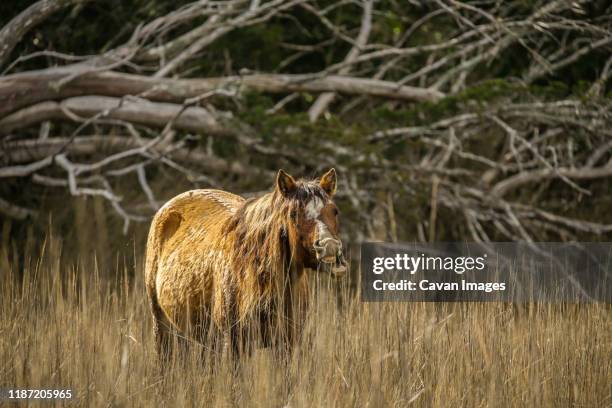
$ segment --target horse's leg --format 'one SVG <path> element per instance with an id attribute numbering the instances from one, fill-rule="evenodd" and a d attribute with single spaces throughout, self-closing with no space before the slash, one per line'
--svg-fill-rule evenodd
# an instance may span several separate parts
<path id="1" fill-rule="evenodd" d="M 240 354 L 240 348 L 238 336 L 236 330 L 230 329 L 224 332 L 223 332 L 221 341 L 223 345 L 220 356 L 228 365 L 233 371 L 237 371 L 239 366 Z"/>
<path id="2" fill-rule="evenodd" d="M 173 352 L 173 331 L 169 324 L 165 318 L 159 318 L 161 319 L 154 318 L 154 332 L 156 347 L 156 349 L 160 362 L 165 365 L 171 360 Z"/>
<path id="3" fill-rule="evenodd" d="M 267 348 L 272 346 L 272 336 L 273 338 L 272 329 L 272 322 L 270 318 L 270 310 L 263 310 L 259 312 L 259 320 L 258 331 L 259 339 L 261 342 L 262 347 Z"/>
<path id="4" fill-rule="evenodd" d="M 193 337 L 200 345 L 200 360 L 202 364 L 207 363 L 213 372 L 218 361 L 223 351 L 223 342 L 220 338 L 220 334 L 217 327 L 215 325 L 210 312 L 208 309 L 203 309 L 198 316 L 197 324 L 193 333 Z"/>
<path id="5" fill-rule="evenodd" d="M 171 325 L 168 321 L 158 302 L 156 293 L 154 288 L 147 288 L 151 313 L 153 318 L 153 328 L 156 350 L 160 363 L 165 365 L 170 360 L 172 353 L 172 330 Z"/>
<path id="6" fill-rule="evenodd" d="M 230 361 L 234 369 L 236 369 L 243 350 L 242 344 L 243 340 L 242 328 L 238 318 L 238 312 L 236 308 L 234 291 L 228 291 L 229 294 L 225 300 L 224 317 L 223 324 L 224 348 L 223 353 Z"/>

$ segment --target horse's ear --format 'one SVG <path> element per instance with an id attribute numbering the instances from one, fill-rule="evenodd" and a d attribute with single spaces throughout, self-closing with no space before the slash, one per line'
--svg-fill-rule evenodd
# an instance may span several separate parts
<path id="1" fill-rule="evenodd" d="M 277 175 L 276 184 L 278 189 L 282 195 L 286 197 L 291 194 L 296 190 L 297 186 L 295 181 L 292 176 L 287 173 L 281 169 Z"/>
<path id="2" fill-rule="evenodd" d="M 320 185 L 323 190 L 331 197 L 336 193 L 337 180 L 335 168 L 331 168 L 328 172 L 323 175 L 320 180 Z"/>

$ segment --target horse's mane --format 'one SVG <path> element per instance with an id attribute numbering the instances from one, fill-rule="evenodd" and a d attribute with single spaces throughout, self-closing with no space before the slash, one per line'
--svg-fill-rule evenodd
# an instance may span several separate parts
<path id="1" fill-rule="evenodd" d="M 317 197 L 325 201 L 327 196 L 317 181 L 297 180 L 296 189 L 288 197 L 284 197 L 277 189 L 258 198 L 246 200 L 229 219 L 226 230 L 227 236 L 233 236 L 232 248 L 233 272 L 239 280 L 239 285 L 257 299 L 251 299 L 258 302 L 269 300 L 275 289 L 282 290 L 284 282 L 287 277 L 288 267 L 294 252 L 288 232 L 287 226 L 290 221 L 291 213 L 306 205 L 312 198 Z"/>

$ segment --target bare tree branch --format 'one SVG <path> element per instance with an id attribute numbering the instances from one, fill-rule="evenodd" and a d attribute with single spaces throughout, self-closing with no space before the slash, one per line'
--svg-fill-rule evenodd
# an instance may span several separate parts
<path id="1" fill-rule="evenodd" d="M 140 99 L 124 101 L 117 98 L 97 96 L 85 96 L 70 98 L 59 102 L 43 102 L 18 111 L 0 120 L 0 133 L 8 133 L 18 129 L 52 119 L 81 120 L 85 121 L 89 117 L 99 115 L 98 119 L 104 118 L 121 120 L 153 127 L 164 127 L 167 123 L 176 118 L 173 122 L 173 128 L 189 131 L 218 135 L 226 135 L 231 133 L 219 123 L 206 109 L 199 107 L 191 107 L 184 109 L 179 105 L 167 103 L 155 102 Z"/>
<path id="2" fill-rule="evenodd" d="M 441 92 L 409 86 L 399 86 L 395 83 L 381 80 L 340 76 L 331 76 L 313 79 L 310 75 L 287 75 L 261 74 L 200 79 L 156 79 L 151 77 L 113 72 L 98 72 L 83 74 L 58 89 L 55 84 L 67 76 L 82 68 L 72 67 L 70 68 L 55 68 L 0 77 L 0 117 L 23 107 L 44 101 L 62 99 L 74 96 L 92 95 L 122 97 L 128 95 L 137 95 L 152 101 L 182 103 L 185 99 L 195 97 L 221 88 L 226 89 L 252 90 L 271 93 L 311 92 L 313 93 L 334 92 L 356 95 L 365 95 L 411 101 L 436 101 L 444 96 Z"/>
<path id="3" fill-rule="evenodd" d="M 353 46 L 345 58 L 344 62 L 348 64 L 352 63 L 357 57 L 366 44 L 371 31 L 372 21 L 372 14 L 373 0 L 363 0 L 363 14 L 360 31 Z M 311 122 L 315 122 L 318 118 L 327 108 L 334 98 L 335 94 L 331 92 L 327 92 L 318 96 L 308 112 L 309 118 Z M 338 70 L 339 75 L 347 75 L 350 71 L 350 64 Z"/>
<path id="4" fill-rule="evenodd" d="M 491 194 L 496 197 L 502 197 L 512 190 L 527 183 L 534 183 L 549 179 L 558 178 L 564 178 L 580 180 L 588 180 L 592 179 L 612 177 L 612 163 L 604 166 L 596 168 L 568 168 L 542 169 L 531 171 L 526 171 L 499 182 L 491 190 Z"/>

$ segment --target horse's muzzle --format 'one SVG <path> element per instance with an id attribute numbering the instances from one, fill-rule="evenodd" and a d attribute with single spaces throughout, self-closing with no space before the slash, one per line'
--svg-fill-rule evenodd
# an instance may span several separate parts
<path id="1" fill-rule="evenodd" d="M 329 270 L 334 276 L 338 277 L 344 275 L 347 270 L 347 264 L 342 251 L 342 241 L 329 237 L 328 238 L 320 239 L 314 243 L 314 247 L 317 259 L 319 263 L 325 270 Z"/>

